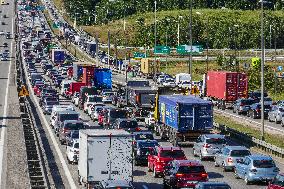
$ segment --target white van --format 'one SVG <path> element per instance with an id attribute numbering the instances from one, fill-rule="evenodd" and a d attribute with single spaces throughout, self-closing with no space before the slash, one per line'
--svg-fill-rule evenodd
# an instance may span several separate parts
<path id="1" fill-rule="evenodd" d="M 55 105 L 54 107 L 53 105 L 52 112 L 50 118 L 50 123 L 51 127 L 54 127 L 56 120 L 56 116 L 58 112 L 63 111 L 75 111 L 75 108 L 71 105 Z"/>
<path id="2" fill-rule="evenodd" d="M 176 85 L 178 85 L 184 82 L 190 82 L 191 80 L 191 75 L 187 73 L 178 73 L 180 74 L 176 74 Z"/>

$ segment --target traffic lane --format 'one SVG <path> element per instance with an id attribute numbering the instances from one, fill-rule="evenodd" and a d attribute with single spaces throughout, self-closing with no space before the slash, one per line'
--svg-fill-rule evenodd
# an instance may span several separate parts
<path id="1" fill-rule="evenodd" d="M 261 126 L 261 119 L 253 119 L 242 114 L 243 115 L 238 115 L 237 113 L 233 113 L 233 111 L 229 109 L 223 110 L 218 109 L 214 109 L 215 112 L 218 112 L 226 114 L 227 116 L 231 116 L 242 120 L 247 121 L 252 124 L 253 124 L 254 127 L 256 127 L 260 128 Z M 266 131 L 271 132 L 269 131 L 279 134 L 284 134 L 284 127 L 281 126 L 281 124 L 277 124 L 274 122 L 269 122 L 268 120 L 264 120 L 265 127 Z"/>

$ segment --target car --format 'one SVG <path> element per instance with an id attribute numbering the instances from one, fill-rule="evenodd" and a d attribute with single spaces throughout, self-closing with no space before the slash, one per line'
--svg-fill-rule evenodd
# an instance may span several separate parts
<path id="1" fill-rule="evenodd" d="M 66 144 L 69 145 L 70 144 L 75 140 L 79 139 L 79 130 L 73 130 L 67 135 L 66 136 Z"/>
<path id="2" fill-rule="evenodd" d="M 185 155 L 183 150 L 179 147 L 167 146 L 157 146 L 154 148 L 150 150 L 148 157 L 148 172 L 152 172 L 153 170 L 153 177 L 158 177 L 159 175 L 163 176 L 165 167 L 170 161 L 175 160 L 185 160 L 187 159 Z"/>
<path id="3" fill-rule="evenodd" d="M 79 157 L 79 140 L 78 139 L 74 140 L 70 145 L 69 143 L 66 147 L 66 155 L 68 163 L 71 164 L 78 163 Z"/>
<path id="4" fill-rule="evenodd" d="M 255 103 L 253 104 L 252 104 L 248 112 L 247 116 L 252 118 L 254 119 L 261 118 L 261 104 L 259 103 Z M 269 105 L 264 105 L 264 119 L 267 119 L 268 115 L 269 110 L 270 112 L 271 106 Z"/>
<path id="5" fill-rule="evenodd" d="M 239 114 L 237 115 L 243 114 L 247 114 L 248 110 L 249 112 L 250 106 L 251 105 L 254 103 L 254 100 L 252 99 L 238 99 L 233 105 L 233 112 Z"/>
<path id="6" fill-rule="evenodd" d="M 215 160 L 214 163 L 215 167 L 222 166 L 222 167 L 225 172 L 229 170 L 234 170 L 237 160 L 242 159 L 246 156 L 251 155 L 250 151 L 245 147 L 243 146 L 226 146 L 222 148 L 220 152 L 217 153 L 214 159 Z"/>
<path id="7" fill-rule="evenodd" d="M 172 78 L 165 78 L 165 79 L 162 83 L 163 86 L 167 87 L 171 87 L 172 88 L 176 87 L 176 84 L 174 79 Z"/>
<path id="8" fill-rule="evenodd" d="M 8 43 L 4 42 L 6 43 L 3 43 L 3 47 L 6 48 L 8 47 Z"/>
<path id="9" fill-rule="evenodd" d="M 174 160 L 170 162 L 165 166 L 164 173 L 163 182 L 164 188 L 194 188 L 197 183 L 200 182 L 204 182 L 208 181 L 208 174 L 205 170 L 204 166 L 202 165 L 200 161 L 196 160 Z"/>
<path id="10" fill-rule="evenodd" d="M 268 121 L 270 122 L 274 121 L 276 123 L 280 123 L 282 119 L 282 118 L 284 115 L 284 108 L 283 106 L 279 106 L 275 105 L 273 107 L 272 105 L 271 111 L 268 112 Z"/>
<path id="11" fill-rule="evenodd" d="M 102 103 L 95 103 L 97 104 L 93 104 L 89 106 L 88 105 L 86 112 L 88 116 L 89 114 L 90 118 L 92 114 L 95 113 L 96 113 L 97 106 L 98 107 L 102 108 L 102 107 L 106 105 Z"/>
<path id="12" fill-rule="evenodd" d="M 268 189 L 284 189 L 284 173 L 279 173 L 269 184 L 267 188 Z"/>
<path id="13" fill-rule="evenodd" d="M 137 165 L 142 165 L 146 164 L 147 166 L 148 158 L 148 154 L 150 153 L 151 149 L 156 148 L 154 147 L 159 146 L 159 144 L 156 140 L 152 139 L 154 140 L 139 140 L 135 141 L 134 150 L 134 163 L 137 167 Z"/>
<path id="14" fill-rule="evenodd" d="M 95 189 L 134 189 L 134 187 L 132 183 L 133 182 L 131 182 L 124 180 L 104 180 L 106 181 L 102 181 L 97 185 L 99 186 Z"/>
<path id="15" fill-rule="evenodd" d="M 62 122 L 59 129 L 58 134 L 59 132 L 59 140 L 61 144 L 65 144 L 66 142 L 66 136 L 68 136 L 71 132 L 72 131 L 77 130 L 84 129 L 85 126 L 84 125 L 83 121 L 75 120 L 66 120 Z"/>
<path id="16" fill-rule="evenodd" d="M 244 160 L 241 159 L 237 161 L 236 165 L 235 166 L 235 177 L 244 179 L 245 183 L 248 185 L 252 183 L 253 182 L 265 182 L 272 181 L 277 175 L 279 171 L 279 169 L 275 164 L 273 160 L 270 156 L 266 155 L 260 155 L 256 154 L 254 155 L 246 156 Z"/>
<path id="17" fill-rule="evenodd" d="M 42 104 L 43 113 L 46 114 L 50 115 L 52 111 L 53 106 L 55 105 L 59 105 L 59 101 L 46 101 L 46 102 Z"/>
<path id="18" fill-rule="evenodd" d="M 0 31 L 0 35 L 5 35 L 5 32 L 4 31 Z"/>
<path id="19" fill-rule="evenodd" d="M 255 91 L 251 92 L 247 95 L 254 100 L 255 100 L 255 103 L 259 102 L 261 97 L 261 91 Z M 264 97 L 267 97 L 268 95 L 268 93 L 266 92 L 264 92 Z"/>
<path id="20" fill-rule="evenodd" d="M 199 182 L 195 187 L 195 189 L 231 189 L 231 188 L 227 183 L 223 182 Z"/>
<path id="21" fill-rule="evenodd" d="M 5 14 L 4 13 L 3 18 L 7 18 L 7 15 Z"/>
<path id="22" fill-rule="evenodd" d="M 204 135 L 200 135 L 196 141 L 193 146 L 193 155 L 195 156 L 199 156 L 200 160 L 204 160 L 206 158 L 214 158 L 217 152 L 218 152 L 225 146 L 227 142 L 225 138 L 225 135 L 217 134 L 202 134 Z"/>
<path id="23" fill-rule="evenodd" d="M 112 103 L 112 96 L 116 95 L 114 94 L 116 93 L 109 91 L 111 92 L 107 91 L 105 92 L 103 92 L 102 95 L 102 102 L 107 103 Z"/>
<path id="24" fill-rule="evenodd" d="M 4 25 L 5 25 L 5 22 L 2 21 L 1 24 Z"/>
<path id="25" fill-rule="evenodd" d="M 103 106 L 94 106 L 93 109 L 95 109 L 91 111 L 91 115 L 90 116 L 93 121 L 97 121 L 99 117 L 100 112 L 103 110 Z"/>
<path id="26" fill-rule="evenodd" d="M 179 86 L 177 87 L 185 89 L 190 89 L 191 87 L 191 82 L 189 81 L 183 81 L 177 85 Z"/>
<path id="27" fill-rule="evenodd" d="M 138 125 L 138 121 L 137 123 L 136 119 L 126 118 L 118 118 L 118 120 L 117 118 L 113 124 L 113 128 L 116 129 L 120 129 L 118 130 L 122 129 L 131 133 L 135 131 L 139 131 L 141 130 Z"/>
<path id="28" fill-rule="evenodd" d="M 145 116 L 145 120 L 144 123 L 145 121 L 145 126 L 149 128 L 149 129 L 153 129 L 156 122 L 154 116 L 154 112 L 150 112 L 146 118 Z"/>
<path id="29" fill-rule="evenodd" d="M 154 140 L 154 137 L 152 132 L 146 131 L 137 131 L 139 132 L 134 132 L 132 133 L 134 137 L 134 139 L 133 143 L 135 146 L 136 142 L 136 141 L 147 140 Z"/>

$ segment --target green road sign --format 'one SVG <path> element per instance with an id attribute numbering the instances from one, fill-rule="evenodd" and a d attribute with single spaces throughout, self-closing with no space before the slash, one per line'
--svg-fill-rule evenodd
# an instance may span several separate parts
<path id="1" fill-rule="evenodd" d="M 188 45 L 179 45 L 181 46 L 177 46 L 177 48 L 176 52 L 179 54 L 190 54 L 191 50 L 190 46 Z M 203 47 L 200 45 L 193 45 L 192 48 L 192 54 L 199 54 L 203 52 Z"/>
<path id="2" fill-rule="evenodd" d="M 261 64 L 261 59 L 257 57 L 250 59 L 252 60 L 251 64 L 252 62 L 252 67 L 255 68 L 260 68 Z"/>
<path id="3" fill-rule="evenodd" d="M 170 48 L 169 46 L 156 46 L 154 49 L 154 54 L 170 54 L 171 49 Z"/>
<path id="4" fill-rule="evenodd" d="M 59 27 L 57 23 L 55 22 L 54 22 L 52 27 L 55 29 L 58 29 Z"/>
<path id="5" fill-rule="evenodd" d="M 134 53 L 134 58 L 138 59 L 145 58 L 146 58 L 145 53 L 135 52 Z"/>

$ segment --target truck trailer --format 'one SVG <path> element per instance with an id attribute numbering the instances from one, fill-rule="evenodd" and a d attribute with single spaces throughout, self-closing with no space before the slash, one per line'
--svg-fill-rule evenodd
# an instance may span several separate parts
<path id="1" fill-rule="evenodd" d="M 247 74 L 243 73 L 236 72 L 216 71 L 209 71 L 207 75 L 206 84 L 207 90 L 206 88 L 207 96 L 207 97 L 211 98 L 214 102 L 215 101 L 218 108 L 225 109 L 231 107 L 232 107 L 232 105 L 237 99 L 242 98 L 247 98 L 248 96 L 248 79 Z"/>
<path id="2" fill-rule="evenodd" d="M 172 144 L 176 146 L 181 142 L 192 142 L 196 140 L 202 133 L 208 133 L 212 129 L 213 125 L 213 104 L 209 101 L 204 100 L 200 98 L 189 95 L 160 95 L 156 101 L 155 113 L 157 117 L 156 123 L 154 127 L 154 131 L 164 139 L 169 139 Z"/>
<path id="3" fill-rule="evenodd" d="M 113 180 L 122 180 L 130 182 L 133 182 L 133 160 L 132 155 L 133 151 L 132 144 L 133 140 L 133 136 L 127 132 L 123 130 L 100 130 L 89 129 L 85 130 L 79 130 L 80 156 L 78 166 L 79 180 L 80 184 L 86 184 L 88 188 L 93 188 L 97 184 L 102 181 Z"/>
<path id="4" fill-rule="evenodd" d="M 51 58 L 52 62 L 56 65 L 64 63 L 65 59 L 65 51 L 61 49 L 51 49 Z"/>
<path id="5" fill-rule="evenodd" d="M 112 89 L 112 73 L 111 69 L 107 68 L 97 68 L 96 70 L 95 68 L 94 75 L 94 84 L 97 88 L 104 89 Z"/>

